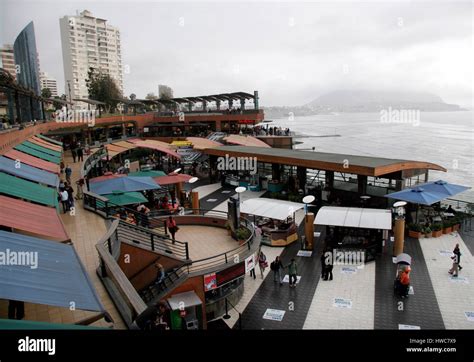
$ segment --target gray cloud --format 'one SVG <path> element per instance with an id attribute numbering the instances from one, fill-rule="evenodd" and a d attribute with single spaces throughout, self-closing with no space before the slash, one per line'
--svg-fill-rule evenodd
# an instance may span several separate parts
<path id="1" fill-rule="evenodd" d="M 156 93 L 158 83 L 167 84 L 173 87 L 177 96 L 208 94 L 219 92 L 260 90 L 263 105 L 293 105 L 306 103 L 323 93 L 339 88 L 390 89 L 426 91 L 440 95 L 447 102 L 472 105 L 472 4 L 468 2 L 447 3 L 443 2 L 365 3 L 358 2 L 278 3 L 264 2 L 242 3 L 211 3 L 189 2 L 184 3 L 126 2 L 91 2 L 47 1 L 43 2 L 7 1 L 4 5 L 0 42 L 11 43 L 20 30 L 32 19 L 35 23 L 41 68 L 58 79 L 59 87 L 63 87 L 63 71 L 58 18 L 86 8 L 121 29 L 123 64 L 129 65 L 131 72 L 124 76 L 125 94 L 135 93 L 141 97 L 152 91 Z"/>

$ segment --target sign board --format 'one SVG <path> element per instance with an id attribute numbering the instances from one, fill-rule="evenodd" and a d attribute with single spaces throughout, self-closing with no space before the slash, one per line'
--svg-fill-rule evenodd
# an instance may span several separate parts
<path id="1" fill-rule="evenodd" d="M 311 257 L 312 255 L 312 251 L 308 250 L 299 250 L 297 254 L 297 256 L 302 257 Z"/>
<path id="2" fill-rule="evenodd" d="M 340 298 L 336 297 L 335 299 L 334 297 L 333 307 L 343 308 L 347 309 L 351 309 L 352 307 L 352 300 L 350 299 Z"/>
<path id="3" fill-rule="evenodd" d="M 289 276 L 290 275 L 286 274 L 282 281 L 284 283 L 289 283 Z M 296 284 L 298 284 L 300 282 L 301 276 L 297 276 L 297 279 Z"/>
<path id="4" fill-rule="evenodd" d="M 148 133 L 149 132 L 149 128 L 148 127 L 144 127 L 143 130 L 144 133 Z"/>
<path id="5" fill-rule="evenodd" d="M 439 254 L 442 256 L 452 257 L 451 256 L 453 255 L 452 251 L 446 250 L 439 250 Z"/>
<path id="6" fill-rule="evenodd" d="M 282 321 L 285 314 L 285 310 L 267 309 L 264 315 L 263 314 L 263 319 L 271 320 L 276 321 Z"/>
<path id="7" fill-rule="evenodd" d="M 420 330 L 421 328 L 420 326 L 410 325 L 403 324 L 399 324 L 399 330 Z"/>
<path id="8" fill-rule="evenodd" d="M 341 269 L 341 273 L 344 274 L 349 274 L 349 275 L 357 273 L 357 268 L 351 267 L 342 267 Z"/>
<path id="9" fill-rule="evenodd" d="M 255 268 L 255 254 L 253 254 L 251 255 L 245 259 L 245 272 L 247 273 L 251 271 L 251 270 Z"/>
<path id="10" fill-rule="evenodd" d="M 474 311 L 465 311 L 464 314 L 465 312 L 465 317 L 466 317 L 468 321 L 473 322 L 474 322 Z"/>
<path id="11" fill-rule="evenodd" d="M 204 275 L 204 285 L 205 291 L 207 291 L 212 290 L 217 288 L 217 278 L 216 273 L 212 273 L 210 274 Z"/>
<path id="12" fill-rule="evenodd" d="M 468 278 L 460 276 L 456 277 L 450 276 L 450 278 L 449 278 L 451 282 L 456 283 L 470 284 Z"/>

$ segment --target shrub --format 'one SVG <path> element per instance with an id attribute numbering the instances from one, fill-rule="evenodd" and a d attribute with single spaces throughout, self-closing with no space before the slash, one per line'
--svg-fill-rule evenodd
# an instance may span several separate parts
<path id="1" fill-rule="evenodd" d="M 236 231 L 236 236 L 238 240 L 246 240 L 250 237 L 251 233 L 247 228 L 241 227 Z"/>
<path id="2" fill-rule="evenodd" d="M 432 225 L 432 230 L 434 231 L 438 231 L 442 230 L 443 226 L 442 224 L 438 223 Z"/>
<path id="3" fill-rule="evenodd" d="M 409 230 L 415 232 L 422 232 L 423 230 L 422 226 L 419 224 L 413 223 L 408 225 Z"/>

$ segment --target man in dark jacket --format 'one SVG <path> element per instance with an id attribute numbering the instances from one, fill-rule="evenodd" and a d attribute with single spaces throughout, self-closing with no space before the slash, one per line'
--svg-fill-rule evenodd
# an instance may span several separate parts
<path id="1" fill-rule="evenodd" d="M 279 256 L 277 256 L 270 266 L 274 274 L 274 281 L 278 281 L 280 284 L 280 285 L 284 284 L 282 282 L 281 273 L 281 269 L 283 269 L 283 265 L 281 261 Z"/>

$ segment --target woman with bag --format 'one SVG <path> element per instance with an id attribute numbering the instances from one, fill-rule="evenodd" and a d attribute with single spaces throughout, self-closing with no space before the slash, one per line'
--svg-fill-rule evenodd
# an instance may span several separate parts
<path id="1" fill-rule="evenodd" d="M 176 233 L 179 229 L 174 219 L 170 214 L 168 221 L 167 220 L 167 225 L 168 229 L 171 234 L 172 238 L 172 242 L 175 243 L 175 235 Z"/>
<path id="2" fill-rule="evenodd" d="M 265 254 L 264 255 L 263 251 L 260 251 L 258 259 L 259 267 L 261 274 L 262 280 L 264 276 L 264 272 L 268 264 Z"/>

